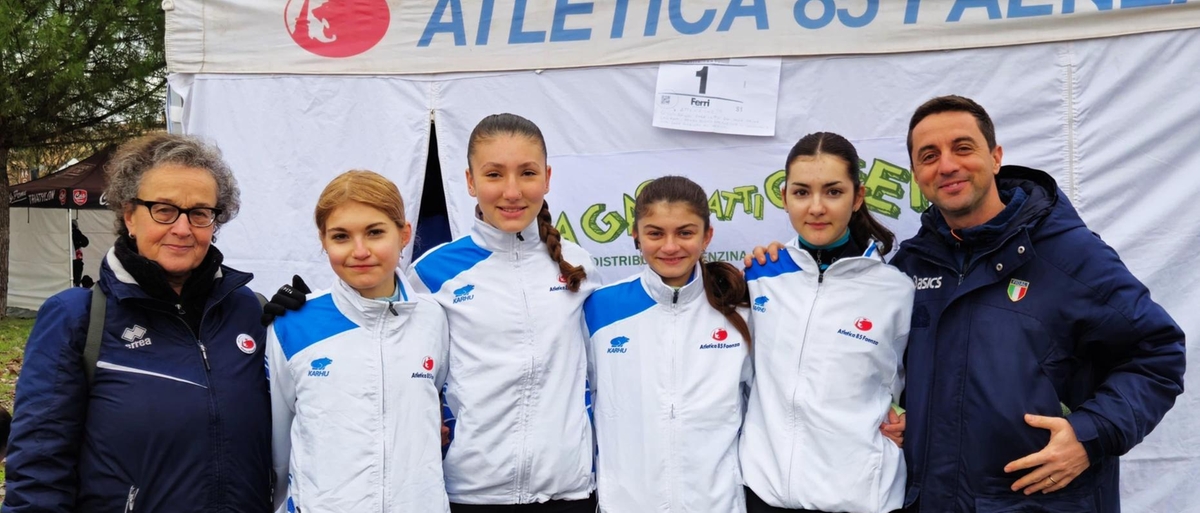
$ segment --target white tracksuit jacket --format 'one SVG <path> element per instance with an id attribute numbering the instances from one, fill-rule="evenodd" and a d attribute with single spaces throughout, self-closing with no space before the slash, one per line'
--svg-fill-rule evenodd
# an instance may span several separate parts
<path id="1" fill-rule="evenodd" d="M 402 513 L 449 512 L 441 465 L 441 422 L 439 394 L 447 369 L 449 341 L 447 321 L 440 305 L 426 297 L 415 294 L 404 278 L 400 278 L 401 301 L 367 300 L 339 279 L 330 290 L 312 293 L 302 309 L 277 318 L 268 331 L 266 355 L 272 402 L 273 458 L 278 482 L 275 495 L 276 508 L 286 501 L 288 512 Z"/>
<path id="2" fill-rule="evenodd" d="M 523 504 L 557 499 L 574 500 L 587 498 L 594 490 L 592 430 L 586 407 L 586 357 L 581 305 L 599 282 L 590 257 L 580 246 L 562 240 L 562 257 L 573 265 L 584 265 L 590 275 L 578 292 L 568 291 L 538 234 L 536 221 L 517 234 L 506 233 L 477 219 L 470 234 L 430 250 L 411 266 L 409 276 L 417 292 L 427 292 L 444 307 L 450 326 L 450 362 L 445 397 L 457 425 L 443 465 L 450 502 L 468 504 Z"/>
<path id="3" fill-rule="evenodd" d="M 747 343 L 733 325 L 708 303 L 698 265 L 690 282 L 677 290 L 667 285 L 648 265 L 640 274 L 594 292 L 584 306 L 594 364 L 594 406 L 598 448 L 598 492 L 601 512 L 612 513 L 682 512 L 707 513 L 745 512 L 745 502 L 737 453 L 738 438 L 745 409 L 745 393 L 754 372 Z"/>
<path id="4" fill-rule="evenodd" d="M 914 294 L 914 283 L 900 271 L 884 263 L 872 243 L 861 257 L 847 257 L 831 263 L 821 279 L 815 259 L 793 239 L 777 261 L 761 266 L 756 263 L 746 273 L 752 305 L 753 352 L 757 367 L 739 449 L 745 484 L 770 506 L 854 513 L 886 512 L 901 508 L 904 499 L 906 472 L 902 450 L 878 431 L 893 401 L 900 396 L 904 383 L 902 359 L 906 347 Z"/>

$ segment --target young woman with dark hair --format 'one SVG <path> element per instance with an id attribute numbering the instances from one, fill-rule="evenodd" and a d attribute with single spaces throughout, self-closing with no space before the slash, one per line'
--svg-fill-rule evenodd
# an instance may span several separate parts
<path id="1" fill-rule="evenodd" d="M 740 444 L 740 459 L 746 487 L 747 509 L 750 513 L 786 511 L 878 513 L 898 510 L 903 505 L 906 473 L 900 445 L 902 420 L 892 409 L 904 386 L 902 359 L 907 343 L 914 291 L 913 281 L 881 259 L 893 246 L 894 235 L 870 216 L 864 204 L 865 190 L 859 178 L 857 152 L 848 139 L 825 132 L 807 135 L 794 146 L 786 160 L 787 178 L 782 192 L 791 224 L 797 234 L 770 264 L 754 263 L 745 273 L 753 307 L 751 312 L 757 366 Z"/>
<path id="2" fill-rule="evenodd" d="M 428 293 L 445 308 L 450 330 L 450 365 L 444 394 L 449 417 L 454 419 L 453 441 L 448 446 L 443 466 L 452 512 L 593 512 L 595 508 L 593 466 L 593 437 L 585 400 L 587 367 L 582 317 L 583 302 L 598 284 L 587 276 L 591 258 L 581 247 L 560 239 L 543 196 L 549 191 L 551 173 L 542 132 L 529 120 L 509 113 L 485 117 L 469 136 L 466 177 L 469 193 L 478 200 L 474 227 L 469 234 L 426 252 L 408 271 L 416 290 Z"/>
<path id="3" fill-rule="evenodd" d="M 745 394 L 753 373 L 750 353 L 749 306 L 745 284 L 738 269 L 725 262 L 703 262 L 703 253 L 714 235 L 706 193 L 698 184 L 680 176 L 666 176 L 648 183 L 636 198 L 633 239 L 648 265 L 640 273 L 595 291 L 584 306 L 593 359 L 595 419 L 598 447 L 598 491 L 600 510 L 615 512 L 669 511 L 744 512 L 745 504 L 736 448 L 746 403 Z"/>

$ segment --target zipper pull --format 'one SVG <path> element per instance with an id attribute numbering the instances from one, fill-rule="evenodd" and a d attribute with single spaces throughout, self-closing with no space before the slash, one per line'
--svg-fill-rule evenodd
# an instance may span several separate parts
<path id="1" fill-rule="evenodd" d="M 177 310 L 177 314 L 182 316 L 186 313 L 184 309 L 181 304 L 176 304 L 174 305 Z"/>
<path id="2" fill-rule="evenodd" d="M 126 513 L 130 513 L 134 511 L 134 507 L 137 495 L 139 490 L 136 486 L 131 486 L 127 498 L 127 504 L 125 510 Z"/>
<path id="3" fill-rule="evenodd" d="M 395 316 L 399 316 L 398 312 L 394 309 L 393 302 L 389 300 L 388 303 L 388 311 L 394 315 Z"/>
<path id="4" fill-rule="evenodd" d="M 823 282 L 824 277 L 824 273 L 823 271 L 819 273 L 818 282 L 818 284 L 822 284 Z"/>
<path id="5" fill-rule="evenodd" d="M 211 369 L 205 346 L 203 343 L 198 341 L 199 346 L 204 364 L 207 371 L 211 371 Z"/>
<path id="6" fill-rule="evenodd" d="M 675 406 L 672 402 L 670 410 L 670 417 L 671 419 L 675 419 Z"/>
<path id="7" fill-rule="evenodd" d="M 517 232 L 515 235 L 518 240 L 524 242 L 525 240 L 520 232 Z"/>
<path id="8" fill-rule="evenodd" d="M 677 303 L 679 295 L 679 289 L 675 289 L 673 295 L 672 303 L 673 305 Z"/>

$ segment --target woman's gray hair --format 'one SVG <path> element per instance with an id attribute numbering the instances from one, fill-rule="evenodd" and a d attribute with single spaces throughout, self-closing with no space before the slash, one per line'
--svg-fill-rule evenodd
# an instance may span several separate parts
<path id="1" fill-rule="evenodd" d="M 163 165 L 171 164 L 208 170 L 217 184 L 217 199 L 215 207 L 223 210 L 214 223 L 214 232 L 237 215 L 240 205 L 239 191 L 235 177 L 216 146 L 208 144 L 196 137 L 159 132 L 137 138 L 121 145 L 106 166 L 108 184 L 105 190 L 105 198 L 110 209 L 116 212 L 115 231 L 118 236 L 128 236 L 128 231 L 123 218 L 125 210 L 133 206 L 132 200 L 137 196 L 142 179 L 147 171 Z"/>

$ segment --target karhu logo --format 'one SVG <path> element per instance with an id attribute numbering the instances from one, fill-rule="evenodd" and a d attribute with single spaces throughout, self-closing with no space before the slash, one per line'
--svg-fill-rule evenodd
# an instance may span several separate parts
<path id="1" fill-rule="evenodd" d="M 469 284 L 454 291 L 454 296 L 453 303 L 457 304 L 458 303 L 468 301 L 473 299 L 475 297 L 471 294 L 474 289 L 474 285 Z"/>
<path id="2" fill-rule="evenodd" d="M 334 362 L 329 357 L 324 357 L 322 358 L 316 359 L 311 362 L 311 369 L 308 373 L 309 376 L 316 377 L 325 377 L 329 376 L 330 372 L 327 367 Z"/>
<path id="3" fill-rule="evenodd" d="M 130 349 L 134 349 L 146 346 L 152 345 L 152 342 L 150 338 L 143 338 L 147 331 L 144 327 L 135 324 L 133 327 L 125 329 L 121 338 L 129 343 L 125 344 L 125 346 Z"/>
<path id="4" fill-rule="evenodd" d="M 628 348 L 624 348 L 625 344 L 629 342 L 629 338 L 624 336 L 619 336 L 614 338 L 610 341 L 611 347 L 606 351 L 609 353 L 626 353 Z"/>
<path id="5" fill-rule="evenodd" d="M 932 277 L 915 277 L 914 275 L 913 280 L 916 290 L 939 289 L 942 285 L 942 276 Z"/>
<path id="6" fill-rule="evenodd" d="M 753 310 L 757 312 L 763 313 L 767 312 L 766 311 L 765 305 L 769 302 L 769 298 L 765 296 L 760 296 L 755 298 L 753 302 Z"/>

